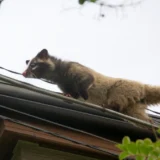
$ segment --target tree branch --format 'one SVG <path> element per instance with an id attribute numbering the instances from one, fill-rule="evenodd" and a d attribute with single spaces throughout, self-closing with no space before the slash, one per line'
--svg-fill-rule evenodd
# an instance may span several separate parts
<path id="1" fill-rule="evenodd" d="M 100 14 L 99 12 L 100 17 L 104 17 L 105 15 L 106 14 L 102 13 L 102 8 L 105 8 L 103 7 L 107 8 L 116 9 L 120 9 L 128 7 L 134 7 L 139 5 L 145 0 L 137 0 L 139 1 L 135 0 L 129 0 L 125 1 L 128 3 L 123 2 L 115 4 L 109 2 L 109 0 L 79 0 L 79 4 L 82 5 L 86 4 L 84 3 L 86 2 L 91 3 L 95 3 L 93 4 L 99 5 L 100 9 Z"/>

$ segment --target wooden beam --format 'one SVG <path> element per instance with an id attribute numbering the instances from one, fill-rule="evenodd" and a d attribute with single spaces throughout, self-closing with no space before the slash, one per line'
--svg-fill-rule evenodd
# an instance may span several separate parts
<path id="1" fill-rule="evenodd" d="M 31 128 L 6 120 L 3 121 L 4 126 L 4 130 L 16 139 L 20 139 L 35 142 L 43 146 L 54 148 L 60 148 L 66 150 L 70 152 L 86 155 L 97 158 L 98 157 L 105 158 L 109 157 L 110 160 L 114 159 L 112 160 L 118 159 L 113 157 L 106 153 L 89 148 L 88 147 L 73 143 L 73 142 L 59 138 L 43 132 L 35 130 Z M 57 133 L 67 137 L 69 137 L 78 141 L 79 141 L 102 148 L 110 152 L 118 155 L 121 152 L 115 147 L 115 143 L 111 141 L 93 137 L 93 136 L 73 131 L 64 129 L 65 128 L 55 126 L 53 125 L 36 124 L 32 122 L 28 123 L 35 126 L 40 127 L 49 131 Z"/>
<path id="2" fill-rule="evenodd" d="M 17 139 L 10 134 L 10 133 L 5 130 L 4 121 L 2 120 L 0 120 L 0 160 L 10 159 L 12 155 L 12 151 L 15 146 L 17 142 Z"/>

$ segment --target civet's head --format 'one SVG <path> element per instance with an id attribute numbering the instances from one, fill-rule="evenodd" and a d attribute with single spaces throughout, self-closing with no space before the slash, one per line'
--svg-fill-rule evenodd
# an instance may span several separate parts
<path id="1" fill-rule="evenodd" d="M 51 57 L 46 49 L 41 50 L 32 60 L 26 60 L 26 64 L 28 65 L 27 69 L 22 73 L 24 77 L 29 78 L 47 78 L 48 75 L 50 71 L 54 71 L 55 70 L 55 66 L 54 57 Z M 56 62 L 56 59 L 55 60 Z"/>

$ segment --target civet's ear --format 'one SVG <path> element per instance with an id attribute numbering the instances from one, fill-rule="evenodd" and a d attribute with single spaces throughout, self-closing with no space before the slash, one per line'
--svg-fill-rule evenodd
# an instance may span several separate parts
<path id="1" fill-rule="evenodd" d="M 30 60 L 26 60 L 26 64 L 28 64 Z"/>
<path id="2" fill-rule="evenodd" d="M 38 58 L 43 59 L 48 59 L 49 56 L 48 51 L 47 49 L 44 49 L 40 51 L 37 55 Z"/>

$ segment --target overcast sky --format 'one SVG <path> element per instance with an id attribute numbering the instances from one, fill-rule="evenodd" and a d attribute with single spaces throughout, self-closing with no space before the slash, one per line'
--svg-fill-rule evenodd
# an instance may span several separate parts
<path id="1" fill-rule="evenodd" d="M 115 10 L 107 8 L 103 10 L 105 14 L 105 18 L 99 18 L 99 5 L 92 4 L 81 7 L 78 5 L 77 0 L 4 0 L 0 8 L 0 66 L 22 73 L 26 67 L 25 60 L 32 58 L 42 49 L 44 48 L 48 49 L 49 53 L 63 59 L 77 61 L 102 73 L 108 76 L 130 79 L 154 85 L 160 85 L 160 0 L 146 0 L 140 5 L 136 7 L 124 8 L 121 10 Z M 55 91 L 59 91 L 57 87 L 41 81 L 28 79 L 0 70 L 0 74 L 2 74 Z M 158 110 L 158 107 L 151 109 Z"/>

